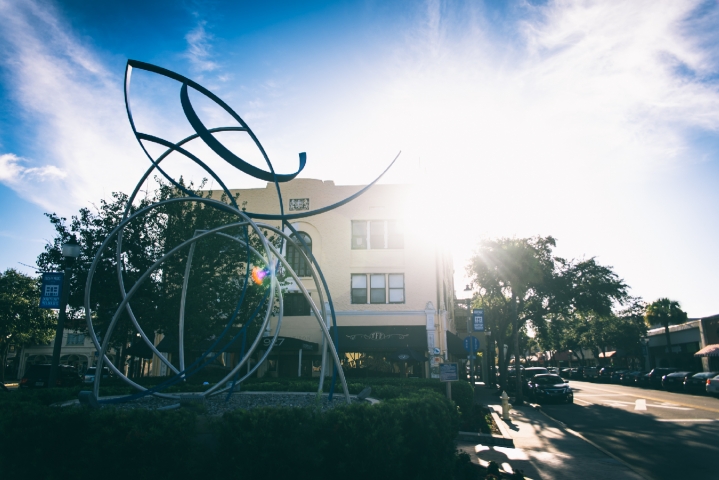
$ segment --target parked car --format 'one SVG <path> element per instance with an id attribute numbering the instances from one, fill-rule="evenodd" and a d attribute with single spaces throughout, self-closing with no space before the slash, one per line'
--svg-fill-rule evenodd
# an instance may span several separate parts
<path id="1" fill-rule="evenodd" d="M 637 385 L 639 381 L 639 378 L 647 374 L 646 372 L 642 371 L 628 371 L 628 372 L 621 374 L 620 381 L 621 385 Z"/>
<path id="2" fill-rule="evenodd" d="M 611 380 L 611 378 L 612 374 L 618 369 L 615 367 L 608 366 L 604 367 L 600 367 L 602 368 L 596 367 L 599 369 L 597 375 L 597 380 L 607 382 Z"/>
<path id="3" fill-rule="evenodd" d="M 548 373 L 553 374 L 559 375 L 559 368 L 555 367 L 548 367 L 547 369 Z"/>
<path id="4" fill-rule="evenodd" d="M 583 372 L 583 378 L 586 380 L 593 381 L 597 381 L 599 372 L 597 367 L 584 367 Z"/>
<path id="5" fill-rule="evenodd" d="M 719 395 L 719 375 L 718 375 L 714 377 L 706 380 L 706 386 L 705 388 L 707 393 L 710 394 L 715 395 Z"/>
<path id="6" fill-rule="evenodd" d="M 11 391 L 7 388 L 3 382 L 0 382 L 0 391 L 4 392 L 8 392 Z"/>
<path id="7" fill-rule="evenodd" d="M 624 369 L 620 369 L 622 370 L 616 370 L 611 374 L 610 381 L 613 383 L 620 383 L 621 381 L 622 375 L 626 374 L 624 373 L 628 373 L 631 371 Z"/>
<path id="8" fill-rule="evenodd" d="M 693 376 L 693 375 L 698 372 L 681 371 L 663 375 L 661 383 L 663 389 L 670 390 L 678 390 L 683 389 L 685 381 L 689 377 Z"/>
<path id="9" fill-rule="evenodd" d="M 690 393 L 705 393 L 707 380 L 719 375 L 719 372 L 700 372 L 686 379 L 684 385 L 684 391 Z"/>
<path id="10" fill-rule="evenodd" d="M 573 391 L 566 381 L 558 375 L 552 374 L 539 374 L 534 376 L 528 382 L 529 397 L 538 402 L 555 400 L 562 401 L 566 403 L 573 403 Z"/>
<path id="11" fill-rule="evenodd" d="M 96 367 L 89 367 L 85 373 L 83 380 L 84 384 L 89 384 L 94 383 L 95 378 L 96 374 Z M 108 367 L 103 367 L 102 379 L 110 378 L 111 374 Z"/>
<path id="12" fill-rule="evenodd" d="M 647 373 L 647 385 L 642 385 L 652 388 L 661 388 L 662 383 L 662 379 L 665 375 L 676 372 L 678 370 L 675 368 L 656 368 Z"/>
<path id="13" fill-rule="evenodd" d="M 651 385 L 650 377 L 650 373 L 645 373 L 641 375 L 636 377 L 636 385 L 640 387 L 647 388 L 649 388 Z"/>
<path id="14" fill-rule="evenodd" d="M 51 365 L 49 364 L 28 365 L 19 385 L 20 388 L 43 388 L 49 386 L 49 381 Z M 82 380 L 76 368 L 68 365 L 59 365 L 56 381 L 56 386 L 65 387 L 79 385 Z"/>

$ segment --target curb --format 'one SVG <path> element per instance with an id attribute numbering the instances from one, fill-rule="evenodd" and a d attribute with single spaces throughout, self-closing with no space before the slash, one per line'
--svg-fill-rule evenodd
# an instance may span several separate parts
<path id="1" fill-rule="evenodd" d="M 469 432 L 465 432 L 459 431 L 457 438 L 460 440 L 468 441 L 476 444 L 500 446 L 514 448 L 513 439 L 498 435 Z"/>

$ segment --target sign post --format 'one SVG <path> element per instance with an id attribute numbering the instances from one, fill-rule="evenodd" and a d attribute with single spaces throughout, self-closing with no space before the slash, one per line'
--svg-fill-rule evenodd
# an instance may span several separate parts
<path id="1" fill-rule="evenodd" d="M 470 363 L 470 381 L 473 386 L 474 384 L 474 362 L 475 352 L 479 351 L 480 345 L 479 339 L 473 336 L 469 336 L 464 338 L 464 346 L 465 350 L 469 353 Z"/>
<path id="2" fill-rule="evenodd" d="M 440 381 L 446 382 L 447 396 L 448 399 L 451 400 L 451 382 L 459 380 L 459 371 L 457 363 L 445 363 L 439 365 L 440 377 Z"/>

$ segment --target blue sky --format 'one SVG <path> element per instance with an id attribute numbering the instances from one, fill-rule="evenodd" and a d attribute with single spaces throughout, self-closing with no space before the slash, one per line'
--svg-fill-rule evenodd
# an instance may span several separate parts
<path id="1" fill-rule="evenodd" d="M 366 184 L 401 150 L 403 154 L 385 181 L 418 183 L 436 199 L 426 218 L 452 232 L 458 289 L 463 288 L 462 268 L 481 237 L 554 235 L 560 256 L 593 257 L 614 268 L 638 296 L 650 301 L 664 295 L 679 301 L 692 317 L 719 313 L 719 257 L 716 246 L 719 230 L 719 38 L 717 1 L 438 1 L 416 2 L 356 1 L 334 2 L 0 1 L 0 234 L 0 269 L 11 267 L 27 271 L 53 233 L 43 211 L 69 215 L 118 191 L 130 192 L 148 164 L 133 137 L 123 109 L 122 78 L 127 58 L 154 63 L 195 79 L 229 103 L 253 128 L 280 172 L 295 171 L 298 152 L 307 152 L 308 166 L 301 176 L 334 180 L 340 184 Z M 177 92 L 141 71 L 133 79 L 133 111 L 147 129 L 174 139 L 187 131 L 177 124 Z M 258 186 L 257 182 L 220 168 L 221 175 L 232 188 Z M 222 123 L 223 117 L 207 105 L 199 105 L 209 121 Z M 175 172 L 197 180 L 202 174 L 179 164 Z"/>

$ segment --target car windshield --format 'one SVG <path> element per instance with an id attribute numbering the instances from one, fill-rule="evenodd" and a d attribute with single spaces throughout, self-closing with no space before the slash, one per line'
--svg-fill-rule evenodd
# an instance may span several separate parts
<path id="1" fill-rule="evenodd" d="M 545 376 L 539 376 L 534 379 L 536 383 L 540 385 L 544 385 L 564 383 L 564 380 L 560 376 L 556 375 L 549 375 Z"/>

